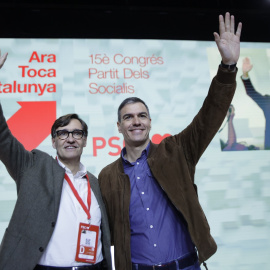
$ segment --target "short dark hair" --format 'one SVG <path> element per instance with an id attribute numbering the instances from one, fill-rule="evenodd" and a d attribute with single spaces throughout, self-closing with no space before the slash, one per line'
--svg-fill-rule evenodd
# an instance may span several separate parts
<path id="1" fill-rule="evenodd" d="M 76 119 L 79 120 L 82 126 L 83 132 L 84 132 L 84 136 L 87 137 L 88 135 L 88 127 L 86 123 L 76 114 L 68 114 L 60 117 L 56 120 L 55 121 L 51 129 L 51 134 L 52 138 L 55 138 L 56 136 L 56 131 L 59 127 L 63 127 L 69 124 L 72 119 Z"/>
<path id="2" fill-rule="evenodd" d="M 131 98 L 126 98 L 120 105 L 118 109 L 118 122 L 121 122 L 121 111 L 124 106 L 128 104 L 141 103 L 146 107 L 148 114 L 148 115 L 150 119 L 150 114 L 149 109 L 145 102 L 139 98 L 135 97 L 129 97 Z"/>

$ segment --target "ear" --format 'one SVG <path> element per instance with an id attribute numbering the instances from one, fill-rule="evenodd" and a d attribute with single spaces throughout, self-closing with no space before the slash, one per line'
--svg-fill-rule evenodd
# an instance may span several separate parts
<path id="1" fill-rule="evenodd" d="M 55 150 L 56 149 L 55 142 L 55 138 L 52 138 L 52 146 Z"/>
<path id="2" fill-rule="evenodd" d="M 117 124 L 117 125 L 119 133 L 122 133 L 121 129 L 121 125 L 118 121 Z"/>

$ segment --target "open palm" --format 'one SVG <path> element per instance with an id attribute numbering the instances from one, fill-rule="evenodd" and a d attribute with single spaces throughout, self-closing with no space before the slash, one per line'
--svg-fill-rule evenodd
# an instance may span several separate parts
<path id="1" fill-rule="evenodd" d="M 225 15 L 225 22 L 222 15 L 219 16 L 219 30 L 220 34 L 219 34 L 215 32 L 214 34 L 216 43 L 221 55 L 223 63 L 226 64 L 234 64 L 238 61 L 240 53 L 240 39 L 242 27 L 242 23 L 239 23 L 236 32 L 234 32 L 235 24 L 234 18 L 233 14 L 232 16 L 227 12 Z"/>

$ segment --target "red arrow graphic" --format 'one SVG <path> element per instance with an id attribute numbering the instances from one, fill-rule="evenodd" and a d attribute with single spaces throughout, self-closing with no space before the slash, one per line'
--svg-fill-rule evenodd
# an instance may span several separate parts
<path id="1" fill-rule="evenodd" d="M 24 146 L 29 151 L 35 148 L 49 135 L 51 131 L 51 127 L 56 119 L 56 101 L 41 101 L 36 102 L 18 102 L 21 107 L 7 122 L 10 129 L 12 133 Z"/>

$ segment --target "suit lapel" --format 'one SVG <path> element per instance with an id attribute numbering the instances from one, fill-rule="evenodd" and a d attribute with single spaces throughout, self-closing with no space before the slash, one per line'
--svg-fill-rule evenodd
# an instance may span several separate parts
<path id="1" fill-rule="evenodd" d="M 99 192 L 98 193 L 98 188 L 97 181 L 95 181 L 95 179 L 91 174 L 87 172 L 88 175 L 91 188 L 96 197 L 97 197 Z"/>

